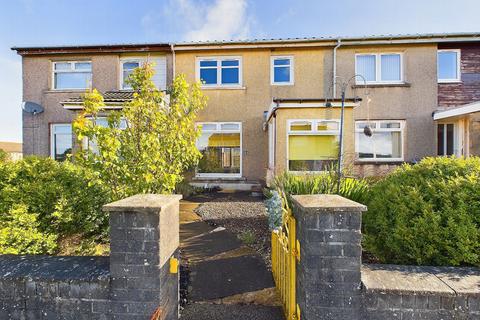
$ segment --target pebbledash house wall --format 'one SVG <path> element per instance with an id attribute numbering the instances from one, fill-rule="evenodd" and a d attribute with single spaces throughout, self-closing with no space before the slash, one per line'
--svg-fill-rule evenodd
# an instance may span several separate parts
<path id="1" fill-rule="evenodd" d="M 44 112 L 34 116 L 25 112 L 22 113 L 23 121 L 23 155 L 31 155 L 50 156 L 50 125 L 56 123 L 70 123 L 76 118 L 76 112 L 64 109 L 60 102 L 71 98 L 78 97 L 84 93 L 85 89 L 75 90 L 54 90 L 52 83 L 52 61 L 65 61 L 88 60 L 92 61 L 92 86 L 102 93 L 111 90 L 120 90 L 120 59 L 126 57 L 134 55 L 135 57 L 150 56 L 166 56 L 166 66 L 167 84 L 171 83 L 173 71 L 172 56 L 171 52 L 151 51 L 146 50 L 139 51 L 135 50 L 118 52 L 108 52 L 108 48 L 101 53 L 92 52 L 72 53 L 57 53 L 53 54 L 43 53 L 30 54 L 26 52 L 19 52 L 22 56 L 23 96 L 23 101 L 29 101 L 37 103 L 44 107 Z M 75 137 L 73 142 L 75 148 Z"/>
<path id="2" fill-rule="evenodd" d="M 354 109 L 354 120 L 405 120 L 404 139 L 404 162 L 415 162 L 426 156 L 436 155 L 436 144 L 435 127 L 432 114 L 437 108 L 437 44 L 409 44 L 407 45 L 355 46 L 340 47 L 337 51 L 337 75 L 345 79 L 349 78 L 355 74 L 355 54 L 364 53 L 385 53 L 394 52 L 402 54 L 404 84 L 394 85 L 368 85 L 367 90 L 371 100 L 368 109 L 366 101 L 362 101 L 361 106 Z M 403 162 L 376 161 L 362 162 L 356 161 L 354 168 L 356 173 L 360 175 L 381 175 L 391 170 Z M 362 81 L 358 81 L 358 86 L 348 89 L 355 89 L 355 95 L 364 97 L 365 88 Z"/>
<path id="3" fill-rule="evenodd" d="M 300 99 L 319 98 L 332 95 L 333 59 L 333 46 L 327 45 L 287 48 L 286 47 L 229 49 L 227 44 L 221 49 L 201 49 L 194 46 L 185 51 L 176 49 L 175 68 L 177 73 L 185 73 L 189 82 L 196 81 L 196 58 L 201 57 L 227 56 L 242 57 L 242 67 L 243 83 L 241 88 L 230 89 L 218 88 L 207 88 L 203 91 L 209 97 L 208 106 L 200 115 L 198 121 L 210 121 L 214 122 L 233 121 L 242 123 L 243 177 L 250 180 L 264 180 L 268 166 L 268 133 L 262 130 L 263 112 L 268 110 L 273 98 L 296 98 Z M 410 45 L 352 46 L 340 47 L 337 52 L 337 75 L 347 79 L 355 74 L 355 53 L 366 53 L 401 52 L 403 56 L 403 74 L 406 84 L 398 85 L 368 85 L 371 100 L 368 113 L 365 100 L 359 107 L 354 109 L 354 120 L 404 120 L 406 124 L 404 134 L 404 161 L 412 162 L 427 156 L 435 155 L 435 128 L 432 115 L 437 106 L 437 44 Z M 271 57 L 276 55 L 283 56 L 294 56 L 294 84 L 282 86 L 272 85 L 270 79 Z M 362 162 L 354 161 L 354 155 L 348 155 L 348 166 L 354 168 L 354 172 L 360 175 L 376 175 L 388 172 L 403 162 Z M 364 87 L 348 87 L 347 97 L 355 95 L 364 96 Z M 345 132 L 354 139 L 354 131 L 352 126 Z M 277 155 L 276 162 L 285 160 Z"/>
<path id="4" fill-rule="evenodd" d="M 209 97 L 207 108 L 200 113 L 198 120 L 200 122 L 208 121 L 217 122 L 233 121 L 242 123 L 242 176 L 248 180 L 265 181 L 268 163 L 268 133 L 263 130 L 264 112 L 269 110 L 273 98 L 318 98 L 324 96 L 325 55 L 331 48 L 272 48 L 217 50 L 197 50 L 195 48 L 189 51 L 176 50 L 175 66 L 176 73 L 185 73 L 188 82 L 196 81 L 195 75 L 196 69 L 196 57 L 230 56 L 242 58 L 242 73 L 243 83 L 241 88 L 230 89 L 218 88 L 205 88 L 204 93 Z M 294 85 L 271 85 L 271 56 L 294 56 Z"/>

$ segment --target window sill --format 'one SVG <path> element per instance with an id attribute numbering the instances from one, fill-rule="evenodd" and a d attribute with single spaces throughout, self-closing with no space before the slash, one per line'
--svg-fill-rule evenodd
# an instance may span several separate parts
<path id="1" fill-rule="evenodd" d="M 215 175 L 207 176 L 197 175 L 192 178 L 192 181 L 198 181 L 196 182 L 205 181 L 244 181 L 247 179 L 239 175 L 226 176 L 224 175 Z"/>
<path id="2" fill-rule="evenodd" d="M 295 84 L 293 83 L 271 83 L 271 86 L 292 86 Z"/>
<path id="3" fill-rule="evenodd" d="M 462 83 L 462 80 L 438 80 L 438 84 L 458 84 Z"/>
<path id="4" fill-rule="evenodd" d="M 90 89 L 91 88 L 86 88 L 84 89 L 54 89 L 46 90 L 45 93 L 83 93 Z"/>
<path id="5" fill-rule="evenodd" d="M 405 162 L 404 160 L 358 160 L 358 159 L 354 161 L 355 166 L 356 165 L 389 165 L 387 164 L 395 165 L 399 165 Z"/>
<path id="6" fill-rule="evenodd" d="M 371 83 L 366 85 L 366 86 L 363 84 L 358 84 L 352 85 L 353 90 L 354 89 L 359 88 L 366 88 L 364 87 L 371 88 L 380 88 L 399 87 L 411 87 L 411 84 L 406 82 L 402 83 Z"/>
<path id="7" fill-rule="evenodd" d="M 242 86 L 211 86 L 213 87 L 206 86 L 202 86 L 201 89 L 204 90 L 246 90 L 246 87 Z"/>

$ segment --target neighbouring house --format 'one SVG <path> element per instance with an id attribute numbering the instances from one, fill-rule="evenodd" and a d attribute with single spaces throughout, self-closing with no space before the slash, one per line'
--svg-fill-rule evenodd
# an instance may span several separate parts
<path id="1" fill-rule="evenodd" d="M 445 155 L 467 156 L 480 153 L 480 34 L 461 33 L 457 34 L 441 34 L 331 38 L 284 39 L 241 41 L 221 41 L 167 44 L 113 45 L 94 46 L 13 48 L 23 57 L 24 100 L 41 104 L 46 111 L 36 115 L 24 113 L 24 153 L 51 156 L 59 160 L 76 148 L 71 129 L 71 122 L 82 103 L 80 95 L 86 88 L 94 87 L 103 93 L 107 105 L 114 110 L 133 97 L 124 80 L 133 69 L 149 59 L 156 62 L 157 74 L 155 80 L 163 91 L 176 74 L 183 73 L 189 82 L 201 81 L 203 90 L 209 98 L 208 107 L 200 113 L 198 121 L 203 131 L 197 145 L 203 155 L 192 182 L 198 185 L 215 184 L 247 189 L 269 180 L 273 175 L 284 171 L 299 172 L 319 172 L 337 162 L 340 128 L 340 82 L 351 79 L 346 88 L 344 139 L 342 151 L 345 167 L 359 175 L 382 175 L 403 162 L 415 162 L 426 156 Z M 371 138 L 363 133 L 365 125 L 373 131 Z"/>
<path id="2" fill-rule="evenodd" d="M 23 155 L 22 150 L 22 143 L 14 142 L 0 142 L 0 150 L 2 150 L 8 154 L 9 158 L 9 159 L 14 161 L 22 159 Z"/>

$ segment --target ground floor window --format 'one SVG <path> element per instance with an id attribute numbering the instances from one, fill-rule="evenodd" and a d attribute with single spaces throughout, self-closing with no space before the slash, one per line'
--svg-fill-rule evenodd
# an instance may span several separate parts
<path id="1" fill-rule="evenodd" d="M 63 123 L 64 124 L 52 124 L 50 129 L 51 135 L 51 157 L 58 161 L 62 161 L 66 160 L 67 156 L 72 153 L 73 138 L 72 133 L 72 128 L 71 124 L 67 124 Z"/>
<path id="2" fill-rule="evenodd" d="M 437 125 L 437 154 L 441 156 L 447 156 L 455 154 L 455 146 L 454 148 L 455 140 L 455 127 L 453 123 L 443 123 Z"/>
<path id="3" fill-rule="evenodd" d="M 404 121 L 380 120 L 376 121 L 356 121 L 355 128 L 356 133 L 355 144 L 356 156 L 358 160 L 363 161 L 403 161 L 403 151 Z M 372 131 L 372 135 L 368 136 L 364 134 L 364 129 L 366 126 L 370 127 Z"/>
<path id="4" fill-rule="evenodd" d="M 197 147 L 203 155 L 199 163 L 197 169 L 197 176 L 211 177 L 234 176 L 241 176 L 241 162 L 242 158 L 241 145 L 241 123 L 233 122 L 226 122 L 222 123 L 201 123 L 197 124 L 201 127 L 202 132 L 200 137 L 197 141 Z"/>
<path id="5" fill-rule="evenodd" d="M 338 120 L 310 120 L 297 119 L 288 121 L 288 171 L 310 171 L 310 172 L 327 170 L 337 164 L 338 160 L 339 134 L 339 129 L 340 125 Z"/>

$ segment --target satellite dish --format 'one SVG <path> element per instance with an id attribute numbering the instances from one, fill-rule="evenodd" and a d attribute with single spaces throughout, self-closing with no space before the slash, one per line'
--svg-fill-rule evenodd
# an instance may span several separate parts
<path id="1" fill-rule="evenodd" d="M 44 108 L 40 105 L 36 103 L 28 101 L 26 101 L 22 103 L 22 108 L 25 112 L 30 113 L 34 115 L 40 113 L 44 112 Z"/>

